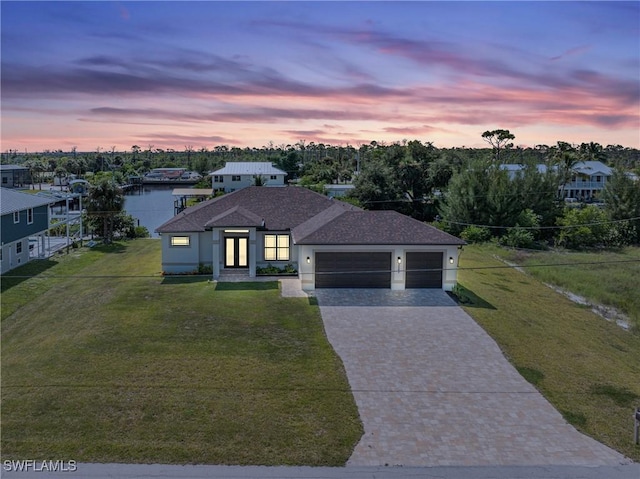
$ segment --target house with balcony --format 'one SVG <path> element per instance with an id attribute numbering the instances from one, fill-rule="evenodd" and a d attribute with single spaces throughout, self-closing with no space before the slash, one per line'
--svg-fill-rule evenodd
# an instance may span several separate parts
<path id="1" fill-rule="evenodd" d="M 599 198 L 609 178 L 612 176 L 613 172 L 611 168 L 598 161 L 584 161 L 576 164 L 572 170 L 572 174 L 570 182 L 564 185 L 563 189 L 565 198 L 575 198 L 581 200 L 589 200 Z"/>
<path id="2" fill-rule="evenodd" d="M 30 260 L 30 241 L 34 243 L 40 243 L 40 250 L 45 251 L 45 234 L 49 228 L 49 219 L 50 205 L 55 202 L 55 198 L 38 196 L 20 192 L 7 188 L 0 188 L 0 211 L 1 215 L 0 232 L 0 275 L 26 263 Z"/>
<path id="3" fill-rule="evenodd" d="M 214 191 L 218 190 L 222 190 L 226 192 L 232 192 L 255 184 L 256 178 L 260 177 L 263 186 L 283 186 L 285 183 L 286 172 L 274 167 L 272 163 L 268 162 L 227 162 L 223 168 L 214 171 L 209 174 L 212 178 L 212 186 Z"/>
<path id="4" fill-rule="evenodd" d="M 558 187 L 559 194 L 562 194 L 564 198 L 574 198 L 577 200 L 591 200 L 599 198 L 608 180 L 613 175 L 613 169 L 599 161 L 584 161 L 576 163 L 572 169 L 570 182 Z M 507 171 L 511 179 L 515 178 L 520 172 L 524 170 L 525 166 L 518 164 L 504 164 L 499 167 Z M 546 173 L 548 167 L 544 164 L 540 164 L 535 166 L 540 173 Z"/>

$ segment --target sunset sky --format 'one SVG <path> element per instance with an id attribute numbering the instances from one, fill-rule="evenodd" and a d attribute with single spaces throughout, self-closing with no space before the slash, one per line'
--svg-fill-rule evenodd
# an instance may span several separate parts
<path id="1" fill-rule="evenodd" d="M 2 151 L 70 150 L 75 145 L 80 152 L 104 149 L 130 150 L 132 146 L 176 149 L 226 146 L 253 147 L 311 142 L 339 145 L 408 140 L 432 141 L 436 147 L 482 146 L 482 131 L 504 127 L 516 135 L 516 145 L 594 142 L 640 148 L 640 2 L 181 2 L 13 2 L 1 1 Z"/>

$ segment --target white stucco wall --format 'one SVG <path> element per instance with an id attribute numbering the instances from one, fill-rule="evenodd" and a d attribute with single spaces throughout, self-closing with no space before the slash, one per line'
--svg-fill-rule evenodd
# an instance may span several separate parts
<path id="1" fill-rule="evenodd" d="M 196 271 L 200 263 L 200 233 L 195 233 L 165 233 L 161 235 L 162 249 L 162 268 L 164 273 L 186 273 Z M 190 246 L 171 246 L 171 236 L 188 236 L 190 239 Z"/>
<path id="2" fill-rule="evenodd" d="M 256 266 L 265 266 L 269 264 L 281 267 L 291 263 L 298 269 L 303 289 L 308 290 L 315 289 L 314 269 L 315 252 L 390 252 L 392 259 L 392 267 L 391 288 L 395 290 L 405 290 L 405 269 L 407 252 L 441 252 L 443 256 L 443 289 L 451 292 L 457 281 L 457 273 L 459 250 L 457 246 L 375 245 L 370 246 L 356 245 L 296 245 L 290 240 L 290 259 L 286 261 L 264 261 L 264 234 L 289 234 L 289 231 L 258 231 L 254 228 L 249 228 L 249 276 L 254 277 L 256 273 Z M 225 233 L 223 228 L 199 233 L 171 234 L 166 233 L 161 236 L 162 246 L 162 268 L 165 273 L 185 273 L 195 271 L 201 263 L 213 266 L 213 277 L 217 278 L 224 267 L 224 243 Z M 170 246 L 170 236 L 190 236 L 190 247 Z M 397 263 L 397 257 L 401 257 L 401 264 Z M 453 264 L 449 263 L 449 258 L 453 258 Z M 6 258 L 6 254 L 3 258 L 3 268 Z M 308 256 L 311 263 L 306 263 Z"/>

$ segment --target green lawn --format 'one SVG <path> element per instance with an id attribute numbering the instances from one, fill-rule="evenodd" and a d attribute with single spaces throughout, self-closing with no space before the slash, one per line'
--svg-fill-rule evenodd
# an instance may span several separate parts
<path id="1" fill-rule="evenodd" d="M 619 251 L 586 252 L 554 251 L 527 252 L 507 250 L 497 250 L 500 256 L 521 265 L 527 266 L 527 271 L 540 280 L 580 295 L 595 303 L 612 306 L 628 316 L 632 325 L 640 328 L 640 289 L 636 278 L 640 278 L 640 247 L 628 247 Z"/>
<path id="2" fill-rule="evenodd" d="M 303 299 L 281 299 L 277 283 L 246 283 L 217 285 L 199 277 L 161 278 L 159 240 L 138 240 L 109 247 L 78 251 L 46 261 L 32 263 L 10 273 L 31 278 L 2 277 L 2 452 L 4 458 L 59 459 L 94 462 L 124 462 L 343 465 L 363 432 L 341 361 L 326 341 L 318 307 Z"/>
<path id="3" fill-rule="evenodd" d="M 498 252 L 495 246 L 465 246 L 460 261 L 459 278 L 464 296 L 471 300 L 464 308 L 498 343 L 506 355 L 526 379 L 533 383 L 564 416 L 580 430 L 628 456 L 636 461 L 640 461 L 640 447 L 633 444 L 633 412 L 640 404 L 640 334 L 629 332 L 595 315 L 588 309 L 573 302 L 544 285 L 536 279 L 510 268 L 499 268 L 505 265 L 492 257 Z M 637 291 L 637 276 L 622 277 L 618 287 L 629 295 Z M 555 274 L 562 277 L 581 275 L 572 270 L 557 268 Z M 606 288 L 608 279 L 602 278 L 602 287 Z M 638 252 L 630 252 L 631 257 Z"/>

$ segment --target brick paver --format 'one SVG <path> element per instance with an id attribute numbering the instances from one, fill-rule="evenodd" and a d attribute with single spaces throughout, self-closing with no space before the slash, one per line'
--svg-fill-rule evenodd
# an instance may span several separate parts
<path id="1" fill-rule="evenodd" d="M 523 379 L 505 358 L 495 342 L 460 308 L 443 291 L 421 290 L 399 292 L 375 290 L 318 290 L 316 294 L 329 341 L 343 360 L 365 430 L 347 465 L 463 466 L 476 465 L 609 465 L 629 463 L 621 454 L 574 430 L 535 388 Z"/>

